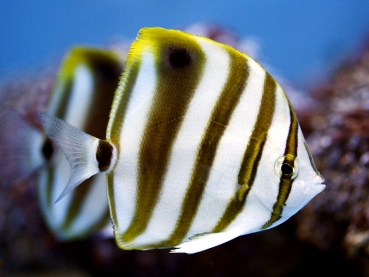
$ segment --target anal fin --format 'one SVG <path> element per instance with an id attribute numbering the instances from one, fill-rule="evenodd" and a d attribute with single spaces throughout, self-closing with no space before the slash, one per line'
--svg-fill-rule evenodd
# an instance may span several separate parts
<path id="1" fill-rule="evenodd" d="M 239 236 L 239 234 L 234 232 L 221 232 L 219 233 L 211 233 L 199 234 L 191 237 L 189 241 L 184 242 L 175 247 L 175 249 L 171 250 L 170 253 L 184 253 L 191 254 L 206 250 L 213 247 L 217 246 L 233 239 Z"/>

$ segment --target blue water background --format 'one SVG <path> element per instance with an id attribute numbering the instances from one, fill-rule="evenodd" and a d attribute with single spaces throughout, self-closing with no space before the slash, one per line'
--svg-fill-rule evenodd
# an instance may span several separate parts
<path id="1" fill-rule="evenodd" d="M 318 0 L 307 1 L 289 0 L 222 0 L 183 0 L 179 1 L 169 0 L 129 0 L 125 1 L 111 0 L 66 0 L 62 1 L 38 0 L 0 0 L 0 77 L 35 70 L 63 53 L 75 44 L 105 45 L 116 37 L 134 39 L 138 30 L 146 26 L 159 26 L 167 28 L 180 28 L 195 22 L 213 22 L 228 27 L 243 36 L 256 37 L 262 50 L 263 61 L 273 67 L 281 74 L 292 81 L 301 84 L 308 80 L 328 64 L 349 52 L 356 51 L 369 32 L 369 0 L 342 0 L 338 1 Z"/>

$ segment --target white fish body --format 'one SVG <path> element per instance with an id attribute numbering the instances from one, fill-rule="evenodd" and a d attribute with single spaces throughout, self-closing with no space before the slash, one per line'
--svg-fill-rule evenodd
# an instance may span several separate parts
<path id="1" fill-rule="evenodd" d="M 122 249 L 146 249 L 175 247 L 174 252 L 195 253 L 221 244 L 238 236 L 274 227 L 286 220 L 324 189 L 323 179 L 315 167 L 291 104 L 279 84 L 254 60 L 230 47 L 202 37 L 190 35 L 180 31 L 157 28 L 143 28 L 129 51 L 126 67 L 112 105 L 106 140 L 99 140 L 53 117 L 42 113 L 41 119 L 47 133 L 62 149 L 72 166 L 72 176 L 59 200 L 88 177 L 105 171 L 108 181 L 108 198 L 116 242 Z M 70 147 L 77 148 L 83 159 L 77 157 Z"/>

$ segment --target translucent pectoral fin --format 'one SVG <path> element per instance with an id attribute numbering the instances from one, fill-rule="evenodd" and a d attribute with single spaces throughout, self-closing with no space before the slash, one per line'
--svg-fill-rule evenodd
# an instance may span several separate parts
<path id="1" fill-rule="evenodd" d="M 100 171 L 96 157 L 96 153 L 100 140 L 83 132 L 64 121 L 45 113 L 41 113 L 40 118 L 47 135 L 59 146 L 69 162 L 71 169 L 71 175 L 68 183 L 62 193 L 55 202 L 57 202 L 65 196 L 69 192 L 90 177 L 100 172 Z"/>

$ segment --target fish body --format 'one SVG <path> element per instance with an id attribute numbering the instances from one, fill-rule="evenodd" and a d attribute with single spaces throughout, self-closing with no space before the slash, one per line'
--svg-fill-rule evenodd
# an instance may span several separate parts
<path id="1" fill-rule="evenodd" d="M 104 138 L 114 93 L 118 85 L 120 75 L 123 71 L 123 61 L 115 52 L 96 48 L 76 47 L 69 52 L 62 65 L 46 111 L 58 117 L 88 133 L 100 138 Z M 98 175 L 84 181 L 83 185 L 75 189 L 56 205 L 53 204 L 56 196 L 60 194 L 69 178 L 70 172 L 69 164 L 65 157 L 46 140 L 44 144 L 44 151 L 54 151 L 52 166 L 40 172 L 39 181 L 39 198 L 43 215 L 49 227 L 60 239 L 68 240 L 91 234 L 100 230 L 107 225 L 111 228 L 108 204 L 106 196 L 106 180 L 103 175 Z"/>
<path id="2" fill-rule="evenodd" d="M 53 205 L 56 196 L 60 194 L 69 178 L 70 170 L 68 162 L 59 150 L 53 145 L 44 132 L 31 122 L 17 110 L 8 105 L 0 111 L 0 153 L 3 157 L 4 165 L 0 170 L 0 182 L 4 185 L 10 185 L 22 179 L 26 179 L 33 175 L 38 178 L 38 198 L 43 216 L 50 229 L 59 239 L 66 240 L 74 239 L 94 233 L 107 225 L 113 233 L 110 221 L 109 210 L 106 195 L 106 179 L 101 174 L 85 181 L 83 185 L 66 196 L 59 205 Z M 114 93 L 118 85 L 120 75 L 123 71 L 123 58 L 115 52 L 109 50 L 85 47 L 75 47 L 66 56 L 62 65 L 54 87 L 47 102 L 45 109 L 48 113 L 55 115 L 89 133 L 104 139 Z"/>
<path id="3" fill-rule="evenodd" d="M 146 249 L 175 247 L 174 252 L 195 253 L 223 243 L 241 235 L 268 229 L 284 222 L 324 189 L 323 179 L 314 164 L 291 103 L 278 83 L 257 63 L 246 55 L 230 47 L 205 38 L 184 33 L 180 31 L 157 28 L 145 28 L 140 31 L 129 52 L 125 70 L 114 98 L 105 140 L 100 140 L 83 132 L 56 118 L 42 114 L 41 119 L 47 133 L 62 149 L 72 166 L 72 175 L 60 199 L 87 178 L 101 172 L 105 173 L 108 181 L 108 198 L 116 243 L 123 249 Z M 71 147 L 78 148 L 83 157 L 82 161 L 71 151 Z"/>

